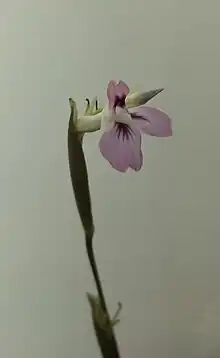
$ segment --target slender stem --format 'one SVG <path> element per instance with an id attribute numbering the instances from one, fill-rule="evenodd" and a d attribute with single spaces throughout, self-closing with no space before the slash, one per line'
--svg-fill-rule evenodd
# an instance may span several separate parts
<path id="1" fill-rule="evenodd" d="M 99 297 L 101 306 L 104 312 L 107 314 L 108 318 L 110 318 L 108 312 L 105 298 L 98 270 L 95 258 L 93 246 L 93 240 L 89 239 L 91 238 L 86 238 L 86 247 L 88 256 L 92 271 L 95 282 Z"/>
<path id="2" fill-rule="evenodd" d="M 111 340 L 106 342 L 106 337 L 107 336 L 103 337 L 103 342 L 100 342 L 100 347 L 104 348 L 103 352 L 105 358 L 120 358 L 120 354 L 119 352 L 118 345 L 111 322 L 110 314 L 109 314 L 103 290 L 99 274 L 98 269 L 95 258 L 93 247 L 93 241 L 90 236 L 86 236 L 86 247 L 88 256 L 92 271 L 96 286 L 100 302 L 101 307 L 106 316 L 107 319 L 111 330 Z"/>
<path id="3" fill-rule="evenodd" d="M 75 126 L 77 118 L 77 110 L 75 102 L 70 97 L 69 101 L 71 109 L 68 132 L 68 151 L 70 172 L 73 190 L 77 206 L 85 234 L 86 247 L 88 256 L 99 297 L 98 307 L 102 310 L 104 315 L 107 331 L 101 327 L 98 321 L 97 316 L 95 311 L 98 306 L 92 307 L 93 302 L 89 301 L 91 305 L 93 324 L 98 342 L 103 358 L 120 358 L 118 346 L 112 326 L 112 322 L 109 315 L 98 270 L 96 263 L 92 241 L 93 243 L 94 227 L 92 214 L 91 201 L 89 187 L 88 176 L 85 158 L 82 146 L 82 138 L 77 131 Z"/>

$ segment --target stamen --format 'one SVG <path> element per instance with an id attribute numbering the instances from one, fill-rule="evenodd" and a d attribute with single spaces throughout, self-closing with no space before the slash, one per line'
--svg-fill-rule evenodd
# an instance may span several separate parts
<path id="1" fill-rule="evenodd" d="M 84 111 L 84 115 L 87 115 L 90 108 L 90 102 L 88 98 L 86 98 L 85 102 L 86 100 L 86 107 Z"/>

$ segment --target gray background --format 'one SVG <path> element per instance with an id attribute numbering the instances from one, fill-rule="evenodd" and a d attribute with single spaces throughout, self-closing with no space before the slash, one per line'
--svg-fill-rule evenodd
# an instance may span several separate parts
<path id="1" fill-rule="evenodd" d="M 220 224 L 219 120 L 220 56 L 219 36 L 220 28 L 220 8 L 218 0 L 120 0 L 103 1 L 99 0 L 37 0 L 1 0 L 0 7 L 0 124 L 0 239 L 0 352 L 2 358 L 97 358 L 99 354 L 91 325 L 89 308 L 85 296 L 86 291 L 95 292 L 85 253 L 82 230 L 72 195 L 67 162 L 66 133 L 69 113 L 68 96 L 73 96 L 82 106 L 85 96 L 99 95 L 103 101 L 108 79 L 122 78 L 136 89 L 149 89 L 164 86 L 167 90 L 151 103 L 158 105 L 173 117 L 174 137 L 166 140 L 144 137 L 145 164 L 143 172 L 122 175 L 112 170 L 100 155 L 97 145 L 100 133 L 86 137 L 85 146 L 88 161 L 96 226 L 96 241 L 97 255 L 111 311 L 115 311 L 117 300 L 123 301 L 122 321 L 117 330 L 123 358 L 153 358 L 220 357 L 220 323 L 219 242 Z"/>

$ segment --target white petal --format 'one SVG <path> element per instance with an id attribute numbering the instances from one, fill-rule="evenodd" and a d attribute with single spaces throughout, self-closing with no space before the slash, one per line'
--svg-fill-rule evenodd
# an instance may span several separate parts
<path id="1" fill-rule="evenodd" d="M 101 130 L 104 132 L 108 131 L 112 128 L 113 128 L 115 121 L 115 116 L 112 110 L 109 110 L 108 106 L 107 104 L 101 113 L 102 118 L 101 121 Z"/>
<path id="2" fill-rule="evenodd" d="M 111 109 L 109 110 L 108 106 L 106 106 L 102 113 L 101 130 L 104 132 L 111 130 L 116 122 L 119 123 L 130 124 L 132 120 L 131 116 L 126 109 L 120 107 L 116 107 L 115 111 Z"/>
<path id="3" fill-rule="evenodd" d="M 117 107 L 116 108 L 116 113 L 114 118 L 115 122 L 120 123 L 122 123 L 130 125 L 130 124 L 132 120 L 131 116 L 125 108 Z"/>

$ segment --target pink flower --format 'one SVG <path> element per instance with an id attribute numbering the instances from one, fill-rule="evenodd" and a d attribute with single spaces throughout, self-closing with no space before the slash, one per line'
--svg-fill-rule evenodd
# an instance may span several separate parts
<path id="1" fill-rule="evenodd" d="M 126 172 L 128 168 L 138 171 L 140 170 L 143 164 L 143 157 L 141 147 L 141 133 L 147 134 L 152 136 L 161 137 L 168 137 L 172 135 L 171 120 L 168 115 L 158 109 L 152 107 L 142 106 L 131 108 L 127 108 L 125 102 L 129 92 L 129 87 L 122 81 L 117 82 L 113 81 L 109 81 L 107 92 L 108 102 L 108 108 L 103 111 L 102 128 L 104 128 L 104 132 L 100 140 L 99 146 L 102 154 L 117 171 Z"/>

